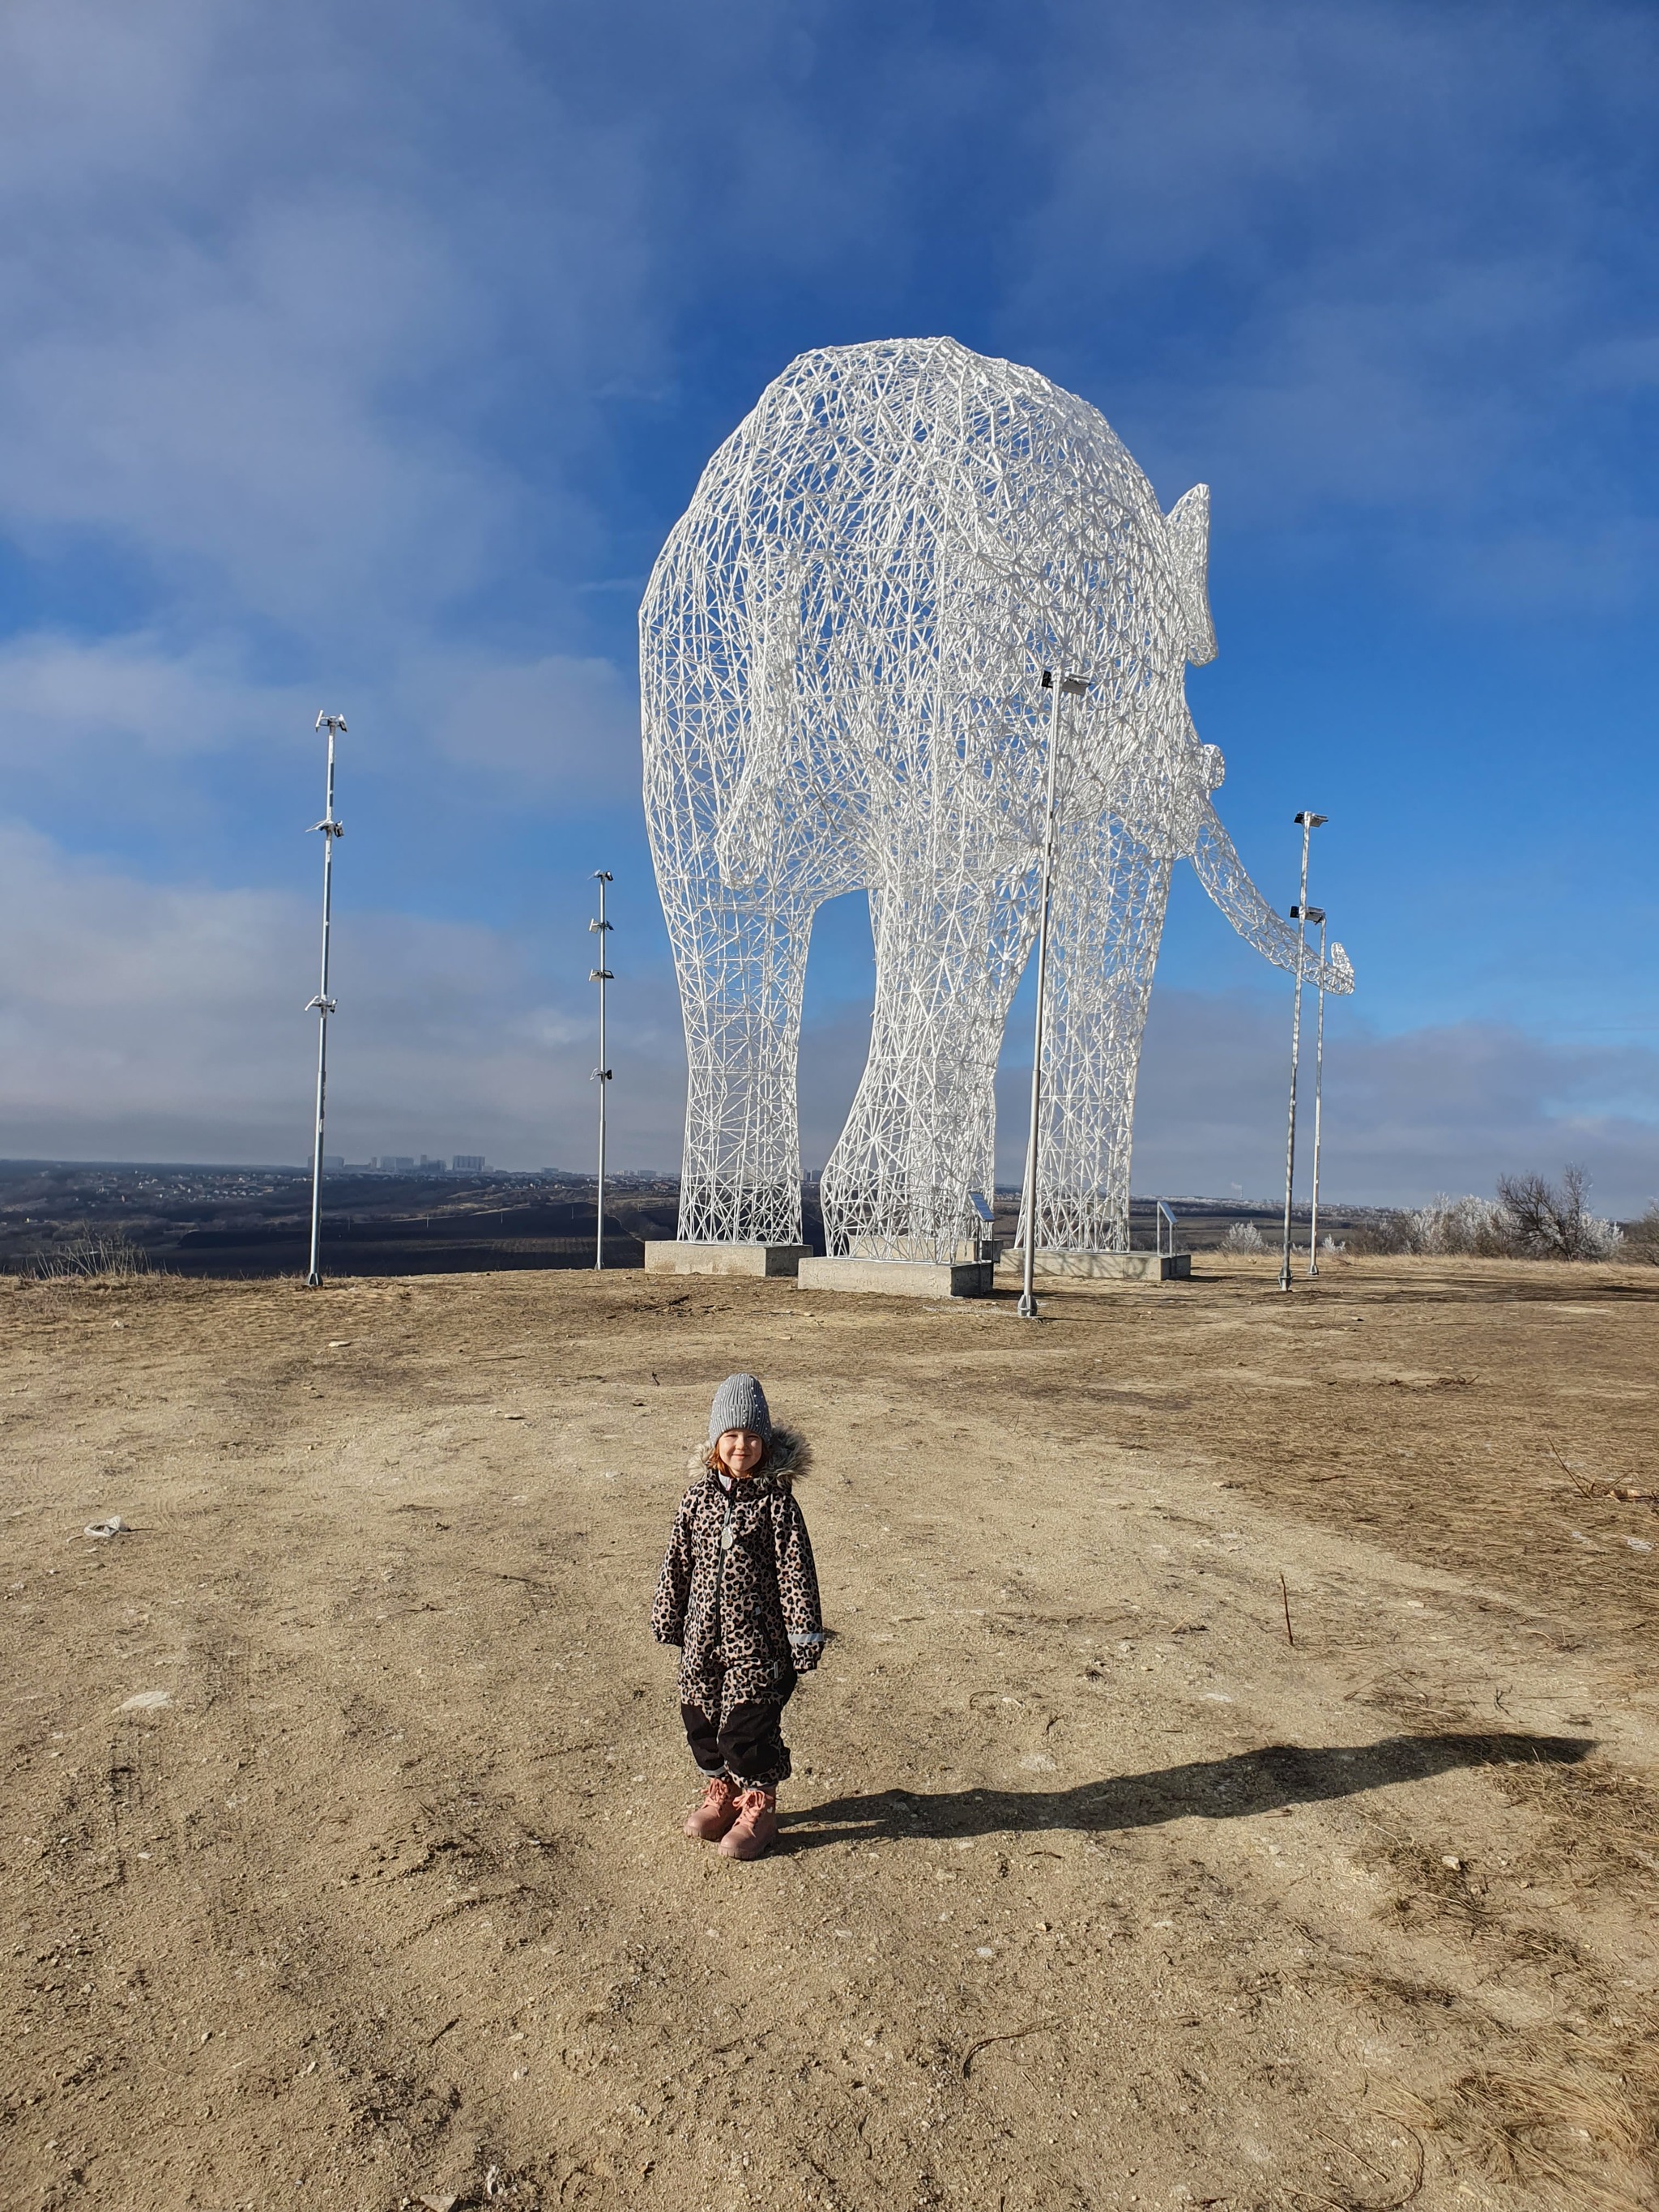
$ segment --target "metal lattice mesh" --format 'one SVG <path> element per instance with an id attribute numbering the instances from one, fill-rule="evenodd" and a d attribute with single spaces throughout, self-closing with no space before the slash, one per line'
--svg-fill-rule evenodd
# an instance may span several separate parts
<path id="1" fill-rule="evenodd" d="M 978 1233 L 969 1194 L 992 1188 L 994 1074 L 1008 1006 L 1032 942 L 1048 737 L 1039 671 L 1082 671 L 1092 684 L 1060 723 L 1052 1000 L 1046 1027 L 1040 1243 L 1071 1250 L 1124 1242 L 1135 1071 L 1172 859 L 1188 854 L 1237 928 L 1278 964 L 1295 967 L 1298 940 L 1249 884 L 1210 805 L 1221 757 L 1198 740 L 1184 702 L 1184 664 L 1214 653 L 1205 586 L 1208 493 L 1200 486 L 1168 514 L 1099 413 L 1030 371 L 935 338 L 818 350 L 792 363 L 714 458 L 655 566 L 641 612 L 646 799 L 655 867 L 678 975 L 690 1068 L 679 1233 L 688 1241 L 794 1243 L 801 1231 L 796 1065 L 808 937 L 819 903 L 859 887 L 869 891 L 878 973 L 870 1059 L 821 1188 L 831 1251 L 945 1259 Z M 1352 988 L 1351 970 L 1334 947 L 1326 988 Z"/>

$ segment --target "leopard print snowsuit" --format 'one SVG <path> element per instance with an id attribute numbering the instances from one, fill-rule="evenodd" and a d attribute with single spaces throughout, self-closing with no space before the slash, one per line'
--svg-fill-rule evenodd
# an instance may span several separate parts
<path id="1" fill-rule="evenodd" d="M 761 1714 L 769 1713 L 765 1763 L 780 1770 L 775 1775 L 747 1771 L 757 1761 L 744 1759 L 744 1779 L 770 1786 L 788 1773 L 788 1755 L 776 1735 L 776 1715 L 793 1692 L 799 1674 L 817 1668 L 825 1644 L 816 1571 L 808 1528 L 791 1485 L 807 1463 L 806 1447 L 793 1432 L 777 1430 L 763 1470 L 726 1493 L 715 1474 L 702 1466 L 682 1500 L 656 1589 L 650 1625 L 658 1642 L 683 1647 L 678 1686 L 690 1733 L 695 1712 L 725 1731 L 740 1708 L 750 1715 L 744 1733 L 752 1737 Z"/>

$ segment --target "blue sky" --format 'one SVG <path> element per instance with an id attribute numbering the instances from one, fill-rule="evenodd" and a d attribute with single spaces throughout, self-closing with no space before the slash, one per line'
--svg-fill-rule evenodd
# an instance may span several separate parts
<path id="1" fill-rule="evenodd" d="M 615 871 L 615 1112 L 625 1161 L 678 1158 L 678 1023 L 638 808 L 634 616 L 646 570 L 709 453 L 786 362 L 810 344 L 938 331 L 1032 365 L 1101 407 L 1169 504 L 1194 480 L 1214 487 L 1212 590 L 1221 655 L 1188 684 L 1200 732 L 1227 755 L 1222 812 L 1268 897 L 1292 896 L 1298 805 L 1327 811 L 1314 879 L 1360 975 L 1331 1024 L 1329 1188 L 1352 1199 L 1407 1199 L 1583 1158 L 1603 1205 L 1633 1211 L 1659 1188 L 1659 1010 L 1652 844 L 1659 325 L 1658 13 L 1645 5 L 1212 4 L 552 6 L 15 0 L 0 21 L 0 915 L 11 951 L 0 1000 L 0 1152 L 298 1162 L 306 1148 L 320 706 L 345 711 L 332 1140 L 346 1152 L 481 1150 L 506 1163 L 581 1164 L 592 1109 L 588 871 Z M 1138 1188 L 1273 1190 L 1287 985 L 1247 954 L 1182 871 L 1160 969 L 1138 1122 Z M 809 994 L 807 1152 L 821 1158 L 860 1062 L 868 937 L 850 901 L 823 916 Z"/>

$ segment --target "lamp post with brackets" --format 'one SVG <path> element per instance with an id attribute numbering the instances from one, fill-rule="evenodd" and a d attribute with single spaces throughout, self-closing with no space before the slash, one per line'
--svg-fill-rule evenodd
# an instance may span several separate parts
<path id="1" fill-rule="evenodd" d="M 607 1061 L 606 1033 L 606 986 L 614 977 L 608 966 L 608 950 L 605 940 L 613 927 L 605 918 L 605 887 L 615 879 L 609 871 L 594 871 L 599 902 L 598 917 L 589 922 L 589 932 L 599 935 L 599 965 L 590 972 L 590 980 L 599 984 L 599 1065 L 592 1076 L 599 1084 L 598 1172 L 596 1199 L 596 1270 L 604 1269 L 604 1224 L 606 1152 L 606 1094 L 612 1074 Z"/>
<path id="2" fill-rule="evenodd" d="M 1323 908 L 1308 907 L 1302 910 L 1300 918 L 1293 909 L 1292 916 L 1317 925 L 1320 933 L 1320 977 L 1318 989 L 1316 1059 L 1316 1079 L 1312 1185 L 1308 1276 L 1317 1278 L 1317 1221 L 1321 1161 L 1323 1025 L 1326 998 L 1324 975 L 1328 933 L 1327 915 Z"/>
<path id="3" fill-rule="evenodd" d="M 1306 900 L 1310 836 L 1313 829 L 1324 825 L 1329 817 L 1310 811 L 1300 811 L 1293 818 L 1303 830 L 1299 902 L 1291 909 L 1291 918 L 1297 921 L 1299 945 L 1293 1000 L 1292 1046 L 1288 1109 L 1286 1176 L 1279 1289 L 1285 1293 L 1291 1290 L 1291 1210 L 1293 1185 L 1301 1010 L 1306 949 L 1306 927 L 1310 914 Z"/>
<path id="4" fill-rule="evenodd" d="M 1022 1290 L 1017 1310 L 1021 1318 L 1038 1317 L 1034 1281 L 1038 1219 L 1038 1158 L 1044 1028 L 1055 821 L 1056 782 L 1062 696 L 1085 696 L 1091 680 L 1079 674 L 1060 674 L 1046 667 L 1042 672 L 1042 687 L 1051 693 L 1043 839 L 1042 846 L 1036 989 L 1035 1038 L 1023 1208 L 1024 1239 Z"/>
<path id="5" fill-rule="evenodd" d="M 336 738 L 347 733 L 344 716 L 319 712 L 313 728 L 327 732 L 327 746 L 325 816 L 313 829 L 324 834 L 320 972 L 319 990 L 305 1009 L 319 1012 L 319 1046 L 317 1068 L 309 1262 L 307 1283 L 309 1287 L 320 1286 L 320 1237 L 326 1073 L 327 1024 L 337 1004 L 329 993 L 330 972 L 332 856 L 335 842 L 343 833 L 343 826 L 334 816 Z"/>

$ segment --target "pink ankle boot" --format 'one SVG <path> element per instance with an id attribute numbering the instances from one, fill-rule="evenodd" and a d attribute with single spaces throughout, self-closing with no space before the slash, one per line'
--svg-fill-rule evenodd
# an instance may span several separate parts
<path id="1" fill-rule="evenodd" d="M 738 1860 L 754 1860 L 763 1855 L 775 1839 L 778 1830 L 775 1790 L 750 1787 L 744 1789 L 737 1799 L 735 1816 L 718 1846 L 721 1856 Z"/>
<path id="2" fill-rule="evenodd" d="M 740 1799 L 738 1786 L 729 1777 L 722 1775 L 709 1780 L 702 1800 L 684 1821 L 684 1833 L 695 1840 L 713 1843 L 725 1837 L 738 1818 Z"/>

